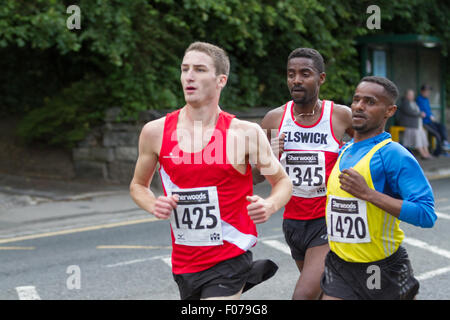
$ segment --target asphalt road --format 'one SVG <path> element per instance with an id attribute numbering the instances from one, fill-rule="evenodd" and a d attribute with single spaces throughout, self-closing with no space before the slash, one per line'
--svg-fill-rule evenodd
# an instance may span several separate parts
<path id="1" fill-rule="evenodd" d="M 95 204 L 94 200 L 68 202 L 61 205 L 84 207 L 88 212 L 72 219 L 56 220 L 47 229 L 41 228 L 37 219 L 35 230 L 30 225 L 25 239 L 19 233 L 0 238 L 0 300 L 28 299 L 57 300 L 87 299 L 92 300 L 125 299 L 179 299 L 178 290 L 172 276 L 170 266 L 170 235 L 168 222 L 154 219 L 137 208 L 126 210 L 116 206 L 103 212 L 95 217 L 89 214 L 89 208 Z M 417 299 L 450 299 L 450 191 L 450 178 L 431 181 L 435 193 L 436 209 L 439 217 L 434 229 L 422 229 L 404 223 L 400 224 L 406 235 L 404 245 L 408 252 L 416 275 L 422 284 Z M 252 249 L 255 258 L 270 258 L 280 266 L 276 276 L 243 294 L 242 299 L 263 300 L 268 299 L 289 300 L 299 274 L 289 253 L 281 231 L 282 215 L 280 211 L 266 223 L 258 226 L 259 238 L 258 244 Z M 255 194 L 267 195 L 269 189 L 266 183 L 255 188 Z M 37 207 L 41 204 L 31 204 Z"/>

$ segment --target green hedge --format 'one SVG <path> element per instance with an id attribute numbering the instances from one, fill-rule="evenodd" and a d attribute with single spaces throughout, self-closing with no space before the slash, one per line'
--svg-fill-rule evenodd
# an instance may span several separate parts
<path id="1" fill-rule="evenodd" d="M 450 39 L 449 2 L 416 0 L 378 1 L 382 17 L 382 30 L 367 30 L 366 25 L 366 8 L 372 2 L 356 0 L 341 1 L 329 0 L 183 0 L 135 0 L 131 1 L 81 0 L 76 3 L 81 9 L 81 30 L 68 30 L 66 26 L 66 9 L 74 1 L 39 0 L 31 1 L 4 0 L 0 9 L 0 115 L 23 114 L 19 134 L 28 142 L 37 141 L 70 147 L 83 138 L 92 127 L 100 123 L 105 109 L 112 106 L 121 106 L 124 117 L 136 117 L 141 110 L 179 107 L 183 105 L 179 67 L 184 50 L 193 40 L 207 41 L 221 46 L 229 53 L 231 61 L 231 74 L 220 103 L 227 109 L 261 106 L 277 107 L 289 98 L 285 80 L 286 56 L 296 47 L 314 47 L 323 54 L 327 65 L 327 80 L 321 90 L 323 97 L 347 104 L 359 77 L 359 61 L 355 38 L 360 35 L 382 33 L 419 33 L 436 35 L 442 38 L 445 51 Z"/>

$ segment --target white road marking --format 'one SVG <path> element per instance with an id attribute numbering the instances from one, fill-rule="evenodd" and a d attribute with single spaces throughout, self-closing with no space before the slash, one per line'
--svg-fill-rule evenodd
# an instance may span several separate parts
<path id="1" fill-rule="evenodd" d="M 415 246 L 446 258 L 450 259 L 450 251 L 426 243 L 426 242 L 416 239 L 408 237 L 405 237 L 404 242 L 413 246 Z M 423 273 L 415 277 L 419 280 L 426 280 L 434 277 L 440 275 L 450 272 L 450 266 L 441 268 Z"/>
<path id="2" fill-rule="evenodd" d="M 172 268 L 171 258 L 169 255 L 168 257 L 164 257 L 160 259 L 165 263 L 171 268 Z"/>
<path id="3" fill-rule="evenodd" d="M 450 259 L 450 251 L 443 249 L 440 248 L 436 246 L 431 245 L 423 241 L 416 239 L 408 237 L 405 237 L 403 241 L 408 244 L 414 246 L 418 247 L 431 252 Z"/>
<path id="4" fill-rule="evenodd" d="M 420 280 L 420 281 L 429 279 L 434 277 L 440 275 L 450 272 L 450 266 L 446 267 L 438 269 L 423 273 L 423 274 L 416 276 L 417 279 Z"/>
<path id="5" fill-rule="evenodd" d="M 171 267 L 172 267 L 171 262 L 171 255 L 165 255 L 163 256 L 156 256 L 148 258 L 138 259 L 120 262 L 113 264 L 105 265 L 105 267 L 110 268 L 128 265 L 142 262 L 146 262 L 154 260 L 160 259 L 165 263 Z M 272 235 L 274 236 L 263 237 L 258 240 L 264 243 L 266 241 L 270 242 L 272 240 L 271 239 L 284 237 L 282 236 L 284 235 Z M 286 246 L 288 251 L 286 251 L 286 248 L 280 250 L 286 253 L 290 254 L 290 251 L 288 247 L 279 241 L 274 241 L 279 244 L 275 245 L 281 248 L 281 247 Z"/>
<path id="6" fill-rule="evenodd" d="M 41 299 L 37 292 L 35 287 L 33 286 L 19 286 L 21 287 L 16 287 L 16 290 L 18 294 L 19 299 L 22 300 L 41 300 Z"/>
<path id="7" fill-rule="evenodd" d="M 286 254 L 291 255 L 291 252 L 289 246 L 282 242 L 277 240 L 263 240 L 262 243 L 278 250 Z"/>
<path id="8" fill-rule="evenodd" d="M 156 246 L 136 245 L 99 245 L 95 248 L 100 249 L 171 249 L 171 247 L 169 246 Z"/>
<path id="9" fill-rule="evenodd" d="M 113 264 L 105 265 L 107 266 L 104 266 L 109 268 L 123 266 L 137 263 L 150 261 L 160 259 L 170 259 L 171 256 L 169 255 L 165 255 L 163 256 L 155 256 L 148 258 L 138 259 L 121 262 Z"/>
<path id="10" fill-rule="evenodd" d="M 450 215 L 439 212 L 435 212 L 436 216 L 439 218 L 443 219 L 450 220 Z"/>
<path id="11" fill-rule="evenodd" d="M 445 202 L 449 200 L 450 200 L 449 198 L 444 197 L 442 198 L 435 199 L 435 202 L 438 203 Z"/>
<path id="12" fill-rule="evenodd" d="M 404 242 L 408 244 L 428 251 L 450 259 L 450 251 L 429 244 L 421 240 L 415 239 L 416 238 L 405 237 Z M 171 255 L 164 255 L 160 256 L 156 256 L 148 258 L 138 259 L 120 262 L 119 263 L 111 264 L 104 266 L 110 268 L 117 267 L 155 260 L 160 260 L 171 268 L 172 268 L 171 259 Z M 289 246 L 283 242 L 275 239 L 284 237 L 282 235 L 274 235 L 272 236 L 260 238 L 259 241 L 264 244 L 289 255 L 291 254 Z M 429 279 L 446 273 L 450 273 L 450 266 L 441 268 L 423 273 L 415 277 L 421 281 Z M 440 213 L 435 213 L 440 217 L 446 219 L 450 219 L 450 216 Z"/>
<path id="13" fill-rule="evenodd" d="M 439 255 L 450 259 L 450 251 L 428 244 L 426 242 L 416 239 L 408 237 L 404 239 L 404 242 L 410 245 L 415 246 Z M 450 266 L 426 272 L 416 277 L 419 280 L 426 280 L 442 274 L 449 273 L 450 271 Z M 270 240 L 262 240 L 261 242 L 287 254 L 290 254 L 290 250 L 288 246 L 282 242 L 277 240 Z M 450 216 L 446 217 L 450 218 Z"/>

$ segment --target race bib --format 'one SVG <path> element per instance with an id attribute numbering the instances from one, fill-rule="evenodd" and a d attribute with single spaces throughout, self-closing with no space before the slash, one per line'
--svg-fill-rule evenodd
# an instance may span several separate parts
<path id="1" fill-rule="evenodd" d="M 170 219 L 173 233 L 175 238 L 175 243 L 190 246 L 204 246 L 223 245 L 221 219 L 218 198 L 217 189 L 214 185 L 213 187 L 206 187 L 183 189 L 173 189 L 167 192 L 172 195 L 178 195 L 179 199 L 177 207 L 173 212 Z"/>
<path id="2" fill-rule="evenodd" d="M 309 198 L 325 196 L 327 191 L 326 186 L 325 157 L 325 153 L 318 151 L 288 151 L 283 154 L 280 160 L 293 184 L 293 195 L 300 197 Z"/>
<path id="3" fill-rule="evenodd" d="M 334 242 L 353 243 L 367 243 L 371 241 L 367 218 L 367 205 L 365 201 L 354 198 L 344 198 L 333 196 L 329 196 L 327 207 L 327 231 L 329 239 Z"/>

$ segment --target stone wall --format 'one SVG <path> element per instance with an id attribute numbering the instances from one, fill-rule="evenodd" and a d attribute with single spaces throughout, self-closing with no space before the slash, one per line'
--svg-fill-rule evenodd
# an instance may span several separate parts
<path id="1" fill-rule="evenodd" d="M 140 131 L 146 122 L 163 116 L 166 112 L 155 112 L 149 111 L 142 114 L 136 122 L 131 120 L 119 122 L 116 120 L 120 112 L 120 108 L 111 108 L 106 113 L 104 125 L 98 128 L 93 129 L 83 141 L 79 143 L 77 147 L 72 150 L 75 171 L 77 178 L 98 179 L 108 182 L 124 184 L 128 184 L 131 180 L 138 154 L 138 143 Z"/>
<path id="2" fill-rule="evenodd" d="M 78 178 L 99 179 L 110 182 L 125 183 L 133 169 L 137 156 L 137 145 L 140 128 L 138 124 L 129 122 L 121 123 L 116 123 L 115 119 L 120 109 L 114 108 L 107 111 L 104 125 L 100 128 L 96 128 L 89 133 L 85 140 L 79 143 L 77 147 L 72 150 L 75 171 Z"/>
<path id="3" fill-rule="evenodd" d="M 99 179 L 106 182 L 125 184 L 129 184 L 132 178 L 138 154 L 138 143 L 140 132 L 144 124 L 152 120 L 165 116 L 171 110 L 149 110 L 141 113 L 138 120 L 120 122 L 116 121 L 120 112 L 120 108 L 110 108 L 106 113 L 104 125 L 98 128 L 93 129 L 84 140 L 77 145 L 72 151 L 74 165 L 76 177 L 94 180 Z M 241 119 L 255 122 L 259 122 L 269 109 L 265 108 L 252 109 L 252 112 L 231 112 Z M 159 178 L 156 172 L 153 183 L 159 184 Z"/>

